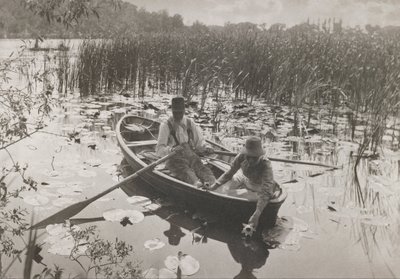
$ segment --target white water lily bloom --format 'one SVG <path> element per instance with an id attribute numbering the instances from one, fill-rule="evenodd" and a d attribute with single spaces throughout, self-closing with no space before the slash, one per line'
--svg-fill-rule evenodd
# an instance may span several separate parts
<path id="1" fill-rule="evenodd" d="M 161 241 L 157 238 L 151 240 L 147 240 L 144 244 L 145 248 L 151 251 L 155 250 L 160 249 L 165 246 L 165 243 Z"/>
<path id="2" fill-rule="evenodd" d="M 138 205 L 143 206 L 150 205 L 151 203 L 150 199 L 146 197 L 142 196 L 132 196 L 127 198 L 127 202 L 131 204 L 132 205 Z"/>
<path id="3" fill-rule="evenodd" d="M 35 206 L 41 206 L 46 204 L 50 201 L 49 200 L 46 196 L 40 195 L 36 193 L 35 194 L 27 196 L 26 195 L 23 199 L 25 203 Z"/>
<path id="4" fill-rule="evenodd" d="M 102 213 L 105 220 L 115 222 L 120 222 L 125 218 L 127 217 L 131 223 L 138 223 L 144 220 L 144 216 L 142 212 L 135 210 L 114 209 L 106 211 Z"/>

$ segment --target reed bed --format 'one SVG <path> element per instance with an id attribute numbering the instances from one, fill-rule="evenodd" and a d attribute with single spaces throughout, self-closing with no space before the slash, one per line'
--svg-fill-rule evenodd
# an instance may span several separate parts
<path id="1" fill-rule="evenodd" d="M 220 99 L 228 96 L 236 100 L 243 100 L 250 103 L 255 99 L 265 99 L 271 104 L 292 106 L 295 119 L 306 107 L 309 120 L 313 112 L 313 108 L 328 108 L 333 116 L 346 111 L 350 114 L 353 125 L 352 138 L 360 115 L 371 112 L 364 135 L 372 137 L 370 145 L 377 146 L 381 139 L 381 130 L 375 127 L 385 127 L 385 122 L 388 116 L 398 112 L 400 99 L 398 88 L 400 78 L 400 31 L 385 29 L 370 30 L 366 32 L 356 29 L 343 29 L 336 23 L 333 29 L 305 23 L 288 29 L 278 28 L 263 29 L 251 24 L 227 25 L 217 30 L 196 24 L 180 33 L 147 33 L 109 40 L 86 41 L 81 47 L 73 76 L 76 77 L 78 86 L 82 95 L 121 91 L 126 91 L 132 95 L 144 96 L 148 92 L 158 92 L 183 95 L 189 100 L 194 96 L 200 97 L 202 106 L 207 98 Z"/>

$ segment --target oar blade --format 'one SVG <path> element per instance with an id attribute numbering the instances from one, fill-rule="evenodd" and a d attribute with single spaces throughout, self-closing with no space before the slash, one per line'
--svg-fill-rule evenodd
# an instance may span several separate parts
<path id="1" fill-rule="evenodd" d="M 80 212 L 87 206 L 91 203 L 110 192 L 126 183 L 131 180 L 134 179 L 144 172 L 153 169 L 157 165 L 165 161 L 176 154 L 176 151 L 174 151 L 169 154 L 165 156 L 145 167 L 139 170 L 135 173 L 127 177 L 115 185 L 91 198 L 74 204 L 67 207 L 36 224 L 29 229 L 36 229 L 43 228 L 50 224 L 52 224 L 64 222 Z"/>
<path id="2" fill-rule="evenodd" d="M 84 209 L 90 202 L 89 200 L 85 200 L 71 205 L 64 209 L 56 213 L 37 223 L 30 228 L 31 229 L 39 229 L 44 228 L 48 225 L 53 224 L 62 223 L 74 216 Z"/>

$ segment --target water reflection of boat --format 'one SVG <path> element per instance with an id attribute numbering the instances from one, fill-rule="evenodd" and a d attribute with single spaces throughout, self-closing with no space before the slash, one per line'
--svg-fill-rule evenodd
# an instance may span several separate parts
<path id="1" fill-rule="evenodd" d="M 164 166 L 159 165 L 155 170 L 144 173 L 141 178 L 149 184 L 153 188 L 175 199 L 180 203 L 184 203 L 186 207 L 204 210 L 225 219 L 232 219 L 239 223 L 246 222 L 256 208 L 257 196 L 253 193 L 221 193 L 205 191 L 201 189 L 177 179 L 172 176 Z M 146 166 L 152 162 L 149 156 L 143 155 L 154 153 L 160 123 L 150 119 L 132 115 L 127 115 L 122 118 L 117 125 L 116 129 L 117 139 L 123 154 L 128 163 L 135 171 Z M 261 226 L 271 226 L 275 224 L 278 211 L 286 197 L 286 193 L 282 193 L 280 197 L 271 201 L 264 211 L 260 219 Z M 229 164 L 216 155 L 211 158 L 207 158 L 205 162 L 212 170 L 217 178 L 226 170 L 229 168 Z M 210 141 L 214 148 L 227 151 L 227 149 L 220 145 Z"/>
<path id="2" fill-rule="evenodd" d="M 200 217 L 196 218 L 184 208 L 176 206 L 173 202 L 167 206 L 163 206 L 158 209 L 151 212 L 146 212 L 146 215 L 156 215 L 169 223 L 169 228 L 163 232 L 168 239 L 169 244 L 175 246 L 180 245 L 180 240 L 188 234 L 181 230 L 189 231 L 192 236 L 192 244 L 206 243 L 211 239 L 226 243 L 229 250 L 234 260 L 241 265 L 241 271 L 233 278 L 256 278 L 253 273 L 254 269 L 258 269 L 265 265 L 269 252 L 266 245 L 261 238 L 255 237 L 251 239 L 242 237 L 238 231 L 232 228 L 236 226 L 235 221 L 229 224 L 206 214 L 199 214 Z M 120 188 L 129 196 L 133 196 L 138 195 L 147 197 L 154 200 L 160 198 L 160 193 L 155 192 L 148 188 L 146 184 L 142 183 L 135 183 L 135 186 L 130 185 L 126 185 Z M 121 164 L 125 172 L 131 172 L 125 161 Z"/>

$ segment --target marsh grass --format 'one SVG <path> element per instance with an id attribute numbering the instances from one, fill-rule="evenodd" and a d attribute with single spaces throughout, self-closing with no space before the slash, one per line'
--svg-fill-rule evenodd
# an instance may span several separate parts
<path id="1" fill-rule="evenodd" d="M 243 100 L 251 104 L 254 100 L 266 99 L 270 104 L 285 105 L 292 107 L 295 120 L 293 126 L 294 135 L 299 135 L 299 118 L 306 119 L 308 124 L 321 108 L 329 108 L 332 122 L 343 112 L 343 108 L 347 109 L 352 123 L 352 138 L 355 139 L 355 128 L 360 122 L 359 117 L 366 112 L 371 112 L 365 137 L 372 137 L 372 141 L 363 143 L 374 151 L 381 141 L 388 115 L 398 115 L 400 98 L 398 93 L 400 61 L 398 53 L 400 53 L 399 32 L 395 30 L 378 30 L 365 32 L 355 29 L 338 28 L 340 24 L 333 22 L 331 28 L 305 23 L 288 29 L 276 28 L 264 29 L 252 24 L 227 25 L 221 29 L 201 28 L 188 28 L 180 33 L 145 33 L 129 37 L 106 40 L 85 41 L 80 47 L 78 59 L 72 74 L 81 94 L 87 95 L 111 92 L 119 92 L 133 96 L 144 96 L 149 93 L 181 94 L 189 100 L 196 96 L 200 98 L 202 110 L 207 98 L 218 100 L 224 96 L 229 96 L 235 100 Z"/>

